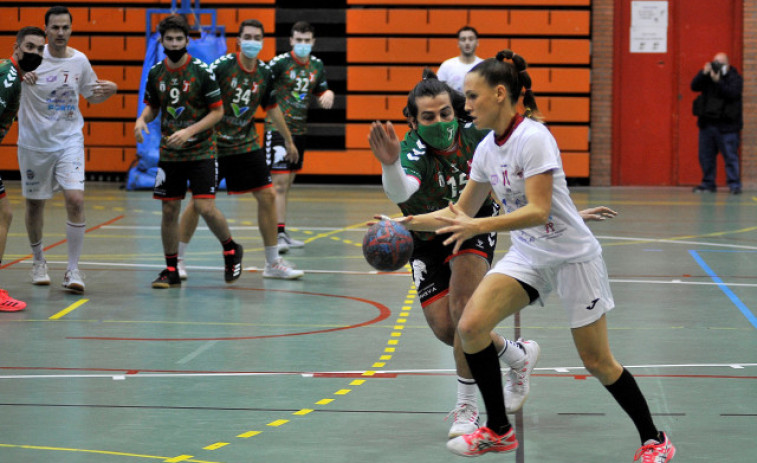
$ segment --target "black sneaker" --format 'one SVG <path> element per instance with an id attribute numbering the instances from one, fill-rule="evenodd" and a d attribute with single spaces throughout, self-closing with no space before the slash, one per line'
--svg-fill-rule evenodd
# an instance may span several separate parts
<path id="1" fill-rule="evenodd" d="M 716 191 L 716 187 L 707 187 L 700 185 L 698 185 L 694 187 L 692 191 L 695 193 L 699 193 L 708 192 L 715 193 Z"/>
<path id="2" fill-rule="evenodd" d="M 734 195 L 738 195 L 742 194 L 742 190 L 740 187 L 730 188 L 730 194 Z"/>
<path id="3" fill-rule="evenodd" d="M 236 280 L 241 276 L 242 268 L 243 246 L 237 243 L 235 248 L 229 251 L 224 251 L 223 253 L 225 264 L 225 282 L 230 283 Z"/>
<path id="4" fill-rule="evenodd" d="M 152 282 L 152 288 L 165 289 L 172 287 L 181 287 L 181 280 L 179 276 L 178 271 L 174 268 L 165 268 L 159 275 L 157 279 Z"/>

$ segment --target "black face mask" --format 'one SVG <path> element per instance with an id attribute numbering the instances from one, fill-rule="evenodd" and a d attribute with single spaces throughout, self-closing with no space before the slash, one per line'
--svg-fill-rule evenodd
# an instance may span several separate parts
<path id="1" fill-rule="evenodd" d="M 33 71 L 40 65 L 42 60 L 42 56 L 38 54 L 25 52 L 21 59 L 18 60 L 18 64 L 21 69 L 25 72 L 29 72 Z"/>
<path id="2" fill-rule="evenodd" d="M 187 52 L 187 48 L 185 46 L 184 48 L 176 50 L 164 50 L 165 54 L 168 58 L 170 60 L 174 63 L 178 63 Z"/>

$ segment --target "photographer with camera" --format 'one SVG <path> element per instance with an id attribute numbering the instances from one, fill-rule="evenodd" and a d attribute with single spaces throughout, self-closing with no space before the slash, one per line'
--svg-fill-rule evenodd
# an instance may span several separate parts
<path id="1" fill-rule="evenodd" d="M 698 117 L 699 137 L 699 161 L 703 174 L 701 183 L 692 189 L 696 193 L 708 191 L 715 192 L 716 162 L 717 152 L 721 153 L 725 161 L 727 181 L 731 194 L 737 195 L 742 193 L 740 176 L 738 151 L 740 142 L 740 132 L 743 128 L 742 101 L 743 79 L 734 67 L 730 66 L 728 56 L 721 52 L 716 54 L 712 62 L 707 62 L 691 83 L 691 90 L 702 93 L 694 100 L 693 114 Z"/>

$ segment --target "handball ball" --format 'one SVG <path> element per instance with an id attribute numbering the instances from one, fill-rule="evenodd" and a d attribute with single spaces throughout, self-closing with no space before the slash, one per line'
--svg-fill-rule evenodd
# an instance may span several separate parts
<path id="1" fill-rule="evenodd" d="M 394 271 L 403 267 L 408 261 L 413 251 L 413 238 L 410 232 L 400 223 L 390 220 L 382 220 L 369 228 L 363 239 L 362 248 L 365 259 L 372 267 L 380 271 Z"/>

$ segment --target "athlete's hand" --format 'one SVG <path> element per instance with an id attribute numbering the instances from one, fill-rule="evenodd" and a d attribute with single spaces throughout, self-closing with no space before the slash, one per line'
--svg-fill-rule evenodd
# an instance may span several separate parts
<path id="1" fill-rule="evenodd" d="M 169 136 L 166 140 L 166 144 L 170 147 L 175 148 L 179 148 L 183 146 L 192 135 L 190 131 L 186 129 L 182 129 L 175 132 Z"/>
<path id="2" fill-rule="evenodd" d="M 369 221 L 365 223 L 368 227 L 375 225 L 379 221 L 384 220 L 396 222 L 401 224 L 405 226 L 409 229 L 409 224 L 413 221 L 414 216 L 410 215 L 396 218 L 392 218 L 388 216 L 382 214 L 378 214 L 373 216 L 376 221 Z"/>
<path id="3" fill-rule="evenodd" d="M 32 85 L 36 84 L 36 82 L 38 78 L 37 74 L 33 71 L 29 72 L 25 72 L 23 78 L 23 82 L 27 84 Z"/>
<path id="4" fill-rule="evenodd" d="M 289 162 L 295 164 L 299 161 L 299 153 L 297 148 L 293 141 L 285 141 L 286 154 L 284 159 Z"/>
<path id="5" fill-rule="evenodd" d="M 134 128 L 134 135 L 137 143 L 141 143 L 144 141 L 143 132 L 150 133 L 147 125 L 141 117 L 137 119 Z"/>
<path id="6" fill-rule="evenodd" d="M 607 207 L 603 206 L 599 206 L 579 211 L 579 213 L 584 222 L 595 221 L 602 221 L 606 219 L 614 218 L 617 214 L 617 212 Z"/>
<path id="7" fill-rule="evenodd" d="M 434 232 L 438 235 L 450 233 L 451 235 L 442 244 L 449 245 L 454 243 L 453 254 L 458 252 L 463 242 L 481 233 L 478 229 L 476 219 L 470 217 L 457 207 L 454 203 L 450 202 L 449 207 L 449 211 L 454 215 L 451 217 L 442 216 L 435 218 L 447 224 L 447 225 L 438 229 Z"/>
<path id="8" fill-rule="evenodd" d="M 371 149 L 374 155 L 382 164 L 389 165 L 394 164 L 399 157 L 400 153 L 400 142 L 391 122 L 387 122 L 385 126 L 378 121 L 373 121 L 368 138 Z"/>
<path id="9" fill-rule="evenodd" d="M 331 109 L 333 105 L 335 96 L 334 91 L 328 90 L 318 98 L 318 102 L 321 107 L 325 109 Z"/>
<path id="10" fill-rule="evenodd" d="M 92 97 L 101 98 L 105 99 L 111 96 L 117 92 L 117 85 L 113 82 L 105 80 L 98 80 L 93 84 Z"/>

